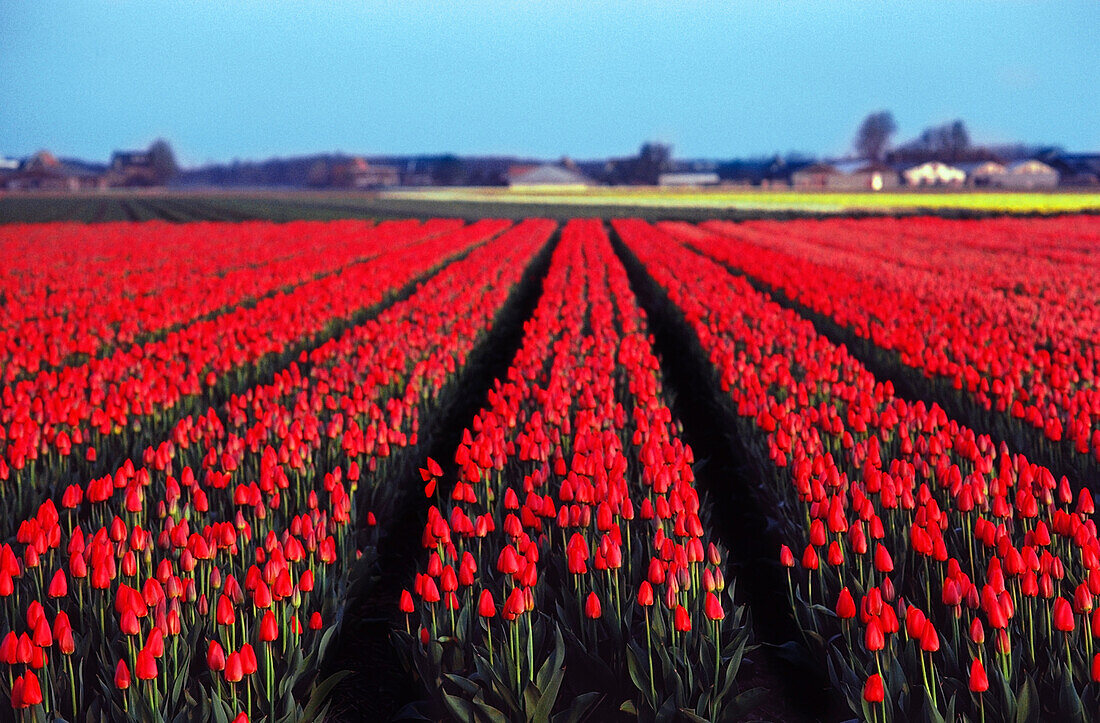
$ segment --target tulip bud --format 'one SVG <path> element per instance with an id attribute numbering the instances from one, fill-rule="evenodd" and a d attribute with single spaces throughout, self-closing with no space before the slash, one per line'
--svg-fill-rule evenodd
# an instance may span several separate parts
<path id="1" fill-rule="evenodd" d="M 479 615 L 484 618 L 493 618 L 496 614 L 496 607 L 495 602 L 491 593 L 488 589 L 483 589 L 480 594 L 479 600 L 478 611 Z"/>
<path id="2" fill-rule="evenodd" d="M 601 617 L 602 610 L 599 599 L 594 591 L 590 592 L 586 600 L 585 613 L 587 617 L 594 619 Z"/>
<path id="3" fill-rule="evenodd" d="M 857 610 L 851 594 L 848 588 L 844 587 L 840 592 L 835 610 L 838 617 L 842 619 L 850 619 L 855 617 Z"/>
<path id="4" fill-rule="evenodd" d="M 725 614 L 720 601 L 716 595 L 712 592 L 708 592 L 705 601 L 704 611 L 708 618 L 715 621 L 724 619 Z"/>
<path id="5" fill-rule="evenodd" d="M 863 696 L 864 700 L 870 703 L 882 703 L 885 697 L 885 693 L 883 681 L 880 675 L 876 673 L 871 675 L 867 680 L 863 689 Z"/>
<path id="6" fill-rule="evenodd" d="M 971 692 L 982 693 L 989 689 L 989 683 L 987 675 L 983 665 L 980 659 L 974 658 L 970 670 L 970 675 L 969 688 Z"/>
<path id="7" fill-rule="evenodd" d="M 116 669 L 114 679 L 116 687 L 120 690 L 128 689 L 131 683 L 131 677 L 129 669 L 124 660 L 119 660 Z"/>
<path id="8" fill-rule="evenodd" d="M 211 640 L 208 645 L 207 660 L 209 670 L 217 672 L 225 669 L 226 665 L 226 659 L 224 651 L 221 645 L 216 640 Z"/>

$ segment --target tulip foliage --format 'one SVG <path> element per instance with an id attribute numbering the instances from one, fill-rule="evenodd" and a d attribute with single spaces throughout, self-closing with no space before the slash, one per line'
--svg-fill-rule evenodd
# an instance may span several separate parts
<path id="1" fill-rule="evenodd" d="M 890 383 L 878 381 L 843 348 L 820 336 L 811 324 L 680 241 L 700 238 L 688 228 L 621 221 L 614 226 L 681 312 L 710 360 L 741 439 L 765 483 L 760 486 L 786 539 L 778 557 L 788 569 L 791 602 L 808 644 L 827 656 L 830 675 L 855 712 L 869 720 L 952 720 L 961 714 L 973 719 L 1085 719 L 1100 709 L 1100 664 L 1094 639 L 1100 632 L 1094 596 L 1100 592 L 1100 553 L 1091 494 L 948 417 L 939 407 L 897 398 Z M 810 273 L 798 282 L 817 285 L 819 277 Z"/>
<path id="2" fill-rule="evenodd" d="M 430 277 L 412 295 L 297 357 L 268 380 L 231 395 L 224 404 L 180 417 L 163 440 L 153 442 L 110 474 L 67 486 L 57 500 L 46 498 L 0 549 L 0 666 L 6 669 L 0 689 L 15 711 L 26 718 L 228 720 L 242 712 L 256 721 L 313 719 L 337 679 L 317 680 L 320 663 L 333 636 L 353 562 L 375 543 L 385 512 L 404 491 L 388 483 L 402 455 L 416 449 L 420 417 L 429 411 L 487 333 L 525 267 L 553 232 L 554 222 L 530 220 L 508 229 L 508 222 L 488 222 L 459 229 L 439 245 L 401 244 L 391 252 L 390 278 L 343 291 L 366 306 L 387 293 L 381 283 L 396 284 L 460 251 L 466 254 Z"/>
<path id="3" fill-rule="evenodd" d="M 406 627 L 396 638 L 446 714 L 456 719 L 524 720 L 573 719 L 592 710 L 621 711 L 649 720 L 681 714 L 695 720 L 744 715 L 760 691 L 738 691 L 736 677 L 750 637 L 744 610 L 732 604 L 722 568 L 723 552 L 704 531 L 706 514 L 694 483 L 693 456 L 664 400 L 659 365 L 623 267 L 599 222 L 574 220 L 565 227 L 524 340 L 504 378 L 498 379 L 455 453 L 452 479 L 431 459 L 422 471 L 432 503 L 422 538 L 425 558 L 400 603 Z"/>

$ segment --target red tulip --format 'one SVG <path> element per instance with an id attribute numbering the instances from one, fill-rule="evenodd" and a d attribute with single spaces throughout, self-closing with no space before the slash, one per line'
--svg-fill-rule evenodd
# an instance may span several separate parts
<path id="1" fill-rule="evenodd" d="M 842 619 L 850 619 L 856 617 L 857 610 L 852 596 L 848 588 L 844 586 L 839 595 L 835 610 L 838 617 Z"/>
<path id="2" fill-rule="evenodd" d="M 795 563 L 793 553 L 787 545 L 782 545 L 780 551 L 780 564 L 789 568 L 794 567 Z"/>
<path id="3" fill-rule="evenodd" d="M 690 631 L 692 626 L 689 613 L 683 605 L 678 604 L 675 608 L 674 613 L 674 626 L 677 631 L 682 632 Z"/>
<path id="4" fill-rule="evenodd" d="M 585 609 L 585 613 L 587 617 L 594 619 L 601 617 L 601 607 L 599 599 L 595 592 L 590 592 L 586 600 Z"/>
<path id="5" fill-rule="evenodd" d="M 224 675 L 227 682 L 234 683 L 239 682 L 244 676 L 241 657 L 238 651 L 232 651 L 226 659 L 224 669 Z"/>
<path id="6" fill-rule="evenodd" d="M 1072 632 L 1075 627 L 1075 621 L 1072 608 L 1067 600 L 1059 596 L 1055 599 L 1054 603 L 1053 618 L 1054 626 L 1057 630 L 1065 632 Z"/>
<path id="7" fill-rule="evenodd" d="M 130 671 L 124 660 L 119 660 L 116 669 L 114 678 L 115 686 L 122 691 L 130 687 L 131 681 L 131 676 Z"/>
<path id="8" fill-rule="evenodd" d="M 240 649 L 240 656 L 242 671 L 245 675 L 252 675 L 258 668 L 258 662 L 252 646 L 247 642 Z"/>
<path id="9" fill-rule="evenodd" d="M 28 670 L 23 677 L 23 684 L 21 698 L 21 707 L 30 707 L 43 703 L 43 696 L 38 678 L 33 671 Z"/>
<path id="10" fill-rule="evenodd" d="M 67 581 L 63 570 L 60 569 L 56 571 L 49 584 L 47 593 L 50 598 L 59 598 L 64 597 L 67 593 Z"/>
<path id="11" fill-rule="evenodd" d="M 652 587 L 648 581 L 643 581 L 639 587 L 637 598 L 638 604 L 644 607 L 648 607 L 654 605 L 654 593 Z"/>
<path id="12" fill-rule="evenodd" d="M 882 703 L 885 697 L 885 693 L 883 681 L 880 675 L 876 673 L 869 676 L 865 683 L 863 690 L 863 699 L 870 703 Z"/>
<path id="13" fill-rule="evenodd" d="M 415 611 L 414 602 L 411 593 L 407 590 L 402 589 L 399 606 L 400 607 L 400 611 L 406 614 L 410 614 Z"/>
<path id="14" fill-rule="evenodd" d="M 982 693 L 989 689 L 989 683 L 985 669 L 980 659 L 974 657 L 970 670 L 970 674 L 969 689 L 973 692 Z"/>
<path id="15" fill-rule="evenodd" d="M 224 651 L 219 642 L 212 640 L 208 644 L 207 661 L 209 669 L 216 672 L 225 669 L 226 665 L 226 659 Z"/>
<path id="16" fill-rule="evenodd" d="M 134 672 L 139 680 L 149 680 L 154 679 L 158 676 L 158 671 L 155 657 L 148 648 L 142 648 L 137 654 Z"/>
<path id="17" fill-rule="evenodd" d="M 923 631 L 920 638 L 920 645 L 922 650 L 926 652 L 935 652 L 939 650 L 940 646 L 940 642 L 939 637 L 931 621 L 926 621 Z"/>
<path id="18" fill-rule="evenodd" d="M 265 613 L 260 622 L 259 633 L 259 639 L 264 642 L 271 642 L 277 640 L 279 631 L 277 622 L 274 614 L 269 608 Z"/>
<path id="19" fill-rule="evenodd" d="M 496 614 L 496 606 L 491 592 L 487 589 L 483 589 L 480 594 L 478 608 L 478 614 L 484 618 L 493 618 Z"/>
<path id="20" fill-rule="evenodd" d="M 887 549 L 879 542 L 876 546 L 874 558 L 874 563 L 876 570 L 882 573 L 892 572 L 893 568 L 893 561 Z"/>
<path id="21" fill-rule="evenodd" d="M 704 611 L 708 618 L 715 621 L 724 619 L 725 615 L 722 605 L 717 596 L 712 592 L 708 592 L 705 601 Z"/>
<path id="22" fill-rule="evenodd" d="M 865 645 L 868 651 L 872 652 L 882 650 L 885 646 L 885 637 L 883 629 L 878 619 L 874 618 L 868 623 L 865 632 Z"/>

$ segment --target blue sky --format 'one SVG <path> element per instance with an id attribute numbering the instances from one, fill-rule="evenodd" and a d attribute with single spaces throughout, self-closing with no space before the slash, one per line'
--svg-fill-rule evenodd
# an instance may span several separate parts
<path id="1" fill-rule="evenodd" d="M 882 108 L 894 112 L 902 141 L 929 125 L 963 117 L 976 140 L 1058 143 L 1072 150 L 1100 150 L 1100 4 L 1094 0 L 1057 2 L 926 0 L 919 2 L 575 2 L 321 1 L 0 0 L 0 154 L 19 157 L 47 147 L 60 155 L 105 160 L 115 148 L 143 147 L 159 135 L 168 138 L 185 164 L 341 150 L 366 154 L 440 152 L 589 157 L 632 154 L 646 138 L 672 142 L 678 157 L 734 157 L 796 150 L 826 155 L 845 152 L 863 115 Z"/>

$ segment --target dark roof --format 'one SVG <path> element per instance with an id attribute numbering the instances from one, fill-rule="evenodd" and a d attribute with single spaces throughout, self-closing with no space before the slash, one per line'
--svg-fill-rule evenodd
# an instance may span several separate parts
<path id="1" fill-rule="evenodd" d="M 144 151 L 115 151 L 112 156 L 111 165 L 132 166 L 152 166 L 152 159 L 149 153 Z"/>
<path id="2" fill-rule="evenodd" d="M 838 171 L 836 167 L 827 163 L 818 162 L 805 167 L 795 172 L 800 173 L 837 173 Z"/>

